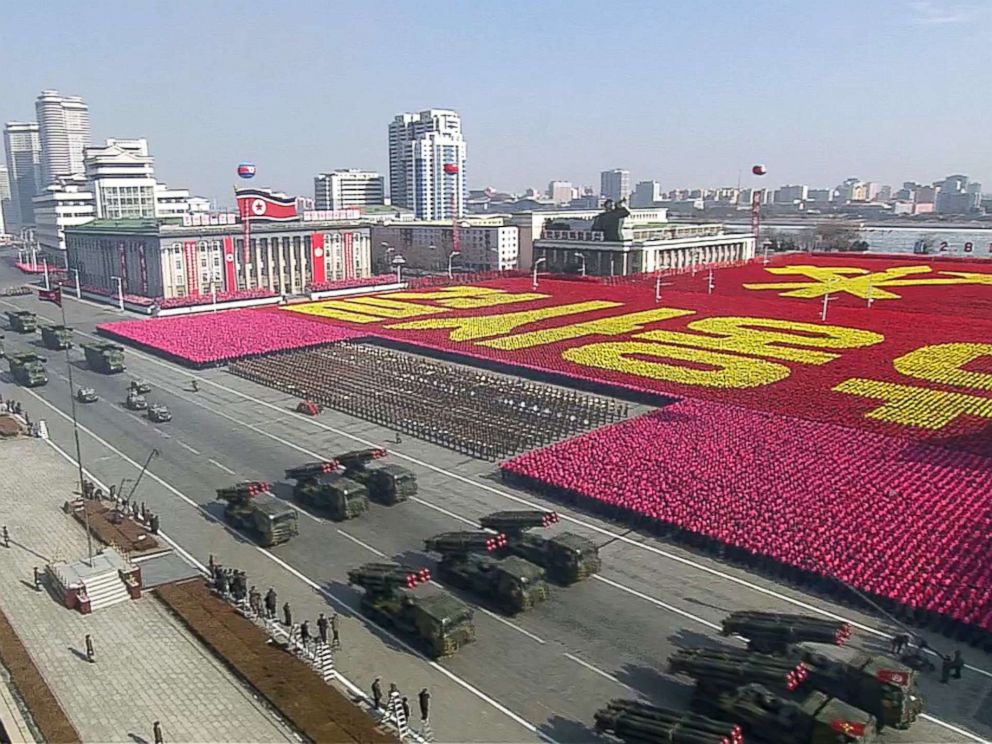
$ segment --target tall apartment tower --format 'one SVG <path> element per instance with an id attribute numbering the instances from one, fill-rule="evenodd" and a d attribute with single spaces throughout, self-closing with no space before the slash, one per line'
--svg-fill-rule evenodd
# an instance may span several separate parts
<path id="1" fill-rule="evenodd" d="M 622 169 L 614 169 L 601 172 L 601 187 L 600 191 L 601 195 L 604 199 L 610 199 L 615 202 L 629 197 L 631 192 L 630 183 L 630 171 Z"/>
<path id="2" fill-rule="evenodd" d="M 8 174 L 8 170 L 6 166 L 0 165 L 0 234 L 6 234 L 7 216 L 10 210 L 11 195 Z"/>
<path id="3" fill-rule="evenodd" d="M 352 169 L 340 170 L 320 174 L 314 178 L 314 208 L 318 210 L 336 210 L 384 205 L 385 187 L 384 178 L 379 173 Z"/>
<path id="4" fill-rule="evenodd" d="M 450 219 L 462 216 L 467 192 L 465 179 L 466 145 L 461 132 L 460 118 L 455 111 L 441 109 L 432 109 L 414 113 L 398 114 L 389 126 L 390 195 L 392 205 L 411 209 L 418 219 Z"/>
<path id="5" fill-rule="evenodd" d="M 35 224 L 32 199 L 42 189 L 41 180 L 41 149 L 38 123 L 6 122 L 4 130 L 4 144 L 11 196 L 9 204 L 10 208 L 6 215 L 8 222 L 7 229 L 12 232 L 23 226 Z"/>
<path id="6" fill-rule="evenodd" d="M 82 98 L 73 96 L 62 96 L 57 91 L 45 90 L 39 96 L 36 102 L 36 112 L 42 148 L 42 182 L 39 186 L 39 191 L 48 185 L 56 182 L 59 177 L 82 174 L 83 170 L 83 149 L 90 144 L 90 125 L 88 108 Z"/>

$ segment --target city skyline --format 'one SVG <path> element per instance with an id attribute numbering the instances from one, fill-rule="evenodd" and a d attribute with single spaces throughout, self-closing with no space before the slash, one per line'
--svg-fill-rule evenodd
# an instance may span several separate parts
<path id="1" fill-rule="evenodd" d="M 472 151 L 468 185 L 520 191 L 558 179 L 594 185 L 601 170 L 629 169 L 632 183 L 657 179 L 665 188 L 734 185 L 750 185 L 752 163 L 768 165 L 767 186 L 806 183 L 832 187 L 853 174 L 881 183 L 930 182 L 951 173 L 966 173 L 979 182 L 992 183 L 992 153 L 978 146 L 991 107 L 980 95 L 990 71 L 960 61 L 979 57 L 992 18 L 989 7 L 892 1 L 869 4 L 842 2 L 796 14 L 793 9 L 703 3 L 694 8 L 657 8 L 648 2 L 613 5 L 605 25 L 600 5 L 581 2 L 534 7 L 517 1 L 469 8 L 447 3 L 328 7 L 312 1 L 240 15 L 231 1 L 188 8 L 137 6 L 106 0 L 83 8 L 67 3 L 11 8 L 5 28 L 46 28 L 51 44 L 33 45 L 29 34 L 8 34 L 0 59 L 19 74 L 0 81 L 0 113 L 5 121 L 32 121 L 38 91 L 53 89 L 81 96 L 90 107 L 94 142 L 110 137 L 143 137 L 153 144 L 162 176 L 210 197 L 228 201 L 236 164 L 245 158 L 258 164 L 258 184 L 309 195 L 315 174 L 345 167 L 389 173 L 386 124 L 398 112 L 447 107 L 459 113 Z M 342 36 L 359 34 L 368 41 L 368 54 L 327 56 L 323 33 L 330 24 Z M 89 47 L 78 42 L 78 29 L 95 19 L 116 44 Z M 328 74 L 315 78 L 305 73 L 319 57 Z M 151 46 L 137 28 L 154 28 L 158 42 Z M 620 59 L 615 67 L 602 66 L 601 59 Z M 395 65 L 397 58 L 416 59 L 416 64 Z"/>

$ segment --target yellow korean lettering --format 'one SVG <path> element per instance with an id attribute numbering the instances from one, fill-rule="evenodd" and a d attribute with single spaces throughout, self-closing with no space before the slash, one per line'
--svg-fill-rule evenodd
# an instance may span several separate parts
<path id="1" fill-rule="evenodd" d="M 352 298 L 344 300 L 332 300 L 316 303 L 310 303 L 293 308 L 293 311 L 341 320 L 362 323 L 368 323 L 388 318 L 392 319 L 416 317 L 451 312 L 446 308 L 400 301 L 382 296 Z"/>
<path id="2" fill-rule="evenodd" d="M 582 337 L 595 335 L 612 336 L 625 334 L 640 330 L 649 323 L 687 315 L 692 315 L 694 311 L 669 308 L 659 308 L 646 311 L 608 317 L 570 325 L 534 331 L 482 342 L 477 344 L 505 350 L 516 350 L 555 343 Z"/>
<path id="3" fill-rule="evenodd" d="M 585 366 L 616 371 L 657 380 L 663 380 L 683 384 L 722 388 L 749 388 L 767 385 L 787 378 L 791 372 L 787 366 L 763 360 L 719 353 L 712 351 L 644 342 L 627 341 L 597 343 L 565 350 L 562 355 L 566 360 Z M 685 364 L 646 360 L 641 357 L 672 360 L 689 363 Z"/>
<path id="4" fill-rule="evenodd" d="M 553 306 L 527 311 L 487 316 L 444 318 L 408 322 L 387 326 L 387 328 L 402 330 L 421 330 L 452 329 L 448 339 L 455 341 L 467 341 L 506 334 L 523 325 L 557 317 L 576 314 L 620 306 L 621 303 L 602 301 L 590 301 L 574 304 Z"/>
<path id="5" fill-rule="evenodd" d="M 701 333 L 694 334 L 662 330 L 647 331 L 634 337 L 658 342 L 702 347 L 720 351 L 744 353 L 750 355 L 817 365 L 821 365 L 838 358 L 839 354 L 796 347 L 843 349 L 870 346 L 884 341 L 884 337 L 873 332 L 843 327 L 774 319 L 729 316 L 700 319 L 689 323 L 687 328 Z"/>
<path id="6" fill-rule="evenodd" d="M 854 378 L 845 381 L 832 389 L 836 391 L 873 399 L 884 400 L 884 404 L 866 413 L 867 418 L 933 430 L 939 430 L 950 424 L 960 416 L 967 415 L 992 419 L 992 398 L 944 391 L 861 378 Z"/>
<path id="7" fill-rule="evenodd" d="M 389 293 L 389 297 L 399 299 L 422 300 L 436 300 L 439 305 L 456 309 L 470 309 L 547 299 L 550 295 L 535 293 L 513 293 L 502 290 L 487 287 L 465 286 L 453 286 L 430 292 L 407 292 Z"/>
<path id="8" fill-rule="evenodd" d="M 927 346 L 917 349 L 894 360 L 893 365 L 897 371 L 909 376 L 928 381 L 983 390 L 992 390 L 992 373 L 963 369 L 966 365 L 984 357 L 992 359 L 992 344 L 962 343 L 950 343 Z"/>

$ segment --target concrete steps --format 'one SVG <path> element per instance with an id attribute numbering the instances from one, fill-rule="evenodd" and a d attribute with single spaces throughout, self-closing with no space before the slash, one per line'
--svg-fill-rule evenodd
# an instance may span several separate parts
<path id="1" fill-rule="evenodd" d="M 85 579 L 84 586 L 90 602 L 91 611 L 93 611 L 129 600 L 130 596 L 117 571 L 113 570 L 101 573 Z"/>

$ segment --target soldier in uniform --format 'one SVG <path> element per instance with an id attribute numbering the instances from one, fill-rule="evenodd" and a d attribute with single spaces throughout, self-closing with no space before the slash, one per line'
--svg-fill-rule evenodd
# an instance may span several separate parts
<path id="1" fill-rule="evenodd" d="M 942 656 L 941 675 L 940 683 L 949 683 L 950 678 L 961 679 L 961 673 L 963 666 L 963 658 L 960 650 L 956 650 L 953 657 L 947 656 Z"/>
<path id="2" fill-rule="evenodd" d="M 409 722 L 411 718 L 411 712 L 408 701 L 408 697 L 402 697 L 401 703 L 405 719 L 405 720 Z"/>
<path id="3" fill-rule="evenodd" d="M 265 603 L 266 617 L 272 619 L 276 617 L 277 603 L 277 595 L 274 589 L 270 587 L 265 596 Z"/>
<path id="4" fill-rule="evenodd" d="M 318 630 L 318 634 L 321 642 L 326 644 L 327 642 L 328 621 L 324 614 L 325 613 L 320 613 L 316 623 Z"/>
<path id="5" fill-rule="evenodd" d="M 430 694 L 427 688 L 424 688 L 419 692 L 418 697 L 421 718 L 422 722 L 428 720 L 429 714 L 430 698 Z"/>
<path id="6" fill-rule="evenodd" d="M 41 590 L 41 574 L 37 566 L 33 567 L 33 574 L 34 586 L 37 592 Z"/>
<path id="7" fill-rule="evenodd" d="M 290 606 L 287 601 L 283 606 L 284 625 L 288 627 L 292 627 L 292 615 Z"/>
<path id="8" fill-rule="evenodd" d="M 895 654 L 901 654 L 910 641 L 910 635 L 907 633 L 900 633 L 892 637 L 891 644 L 891 651 Z"/>
<path id="9" fill-rule="evenodd" d="M 10 548 L 10 539 L 8 529 L 6 525 L 3 525 L 2 530 L 2 536 L 5 548 Z"/>
<path id="10" fill-rule="evenodd" d="M 376 677 L 373 682 L 371 687 L 373 698 L 373 702 L 375 710 L 381 710 L 382 696 L 381 681 L 381 677 Z"/>
<path id="11" fill-rule="evenodd" d="M 261 614 L 261 596 L 256 587 L 257 586 L 252 585 L 249 594 L 249 606 L 252 611 L 257 614 Z"/>
<path id="12" fill-rule="evenodd" d="M 150 531 L 153 534 L 158 534 L 159 528 L 159 517 L 155 514 L 151 514 L 149 519 Z"/>
<path id="13" fill-rule="evenodd" d="M 95 663 L 95 655 L 93 643 L 90 634 L 86 634 L 84 640 L 87 659 L 89 663 Z"/>
<path id="14" fill-rule="evenodd" d="M 164 739 L 163 737 L 161 725 L 159 721 L 155 721 L 153 725 L 153 734 L 154 744 L 164 744 Z"/>
<path id="15" fill-rule="evenodd" d="M 338 613 L 333 613 L 330 623 L 332 634 L 332 640 L 333 644 L 338 646 L 340 645 L 339 626 L 339 617 Z"/>
<path id="16" fill-rule="evenodd" d="M 304 647 L 307 648 L 309 647 L 310 639 L 309 620 L 304 620 L 300 627 L 300 633 L 301 641 Z"/>

